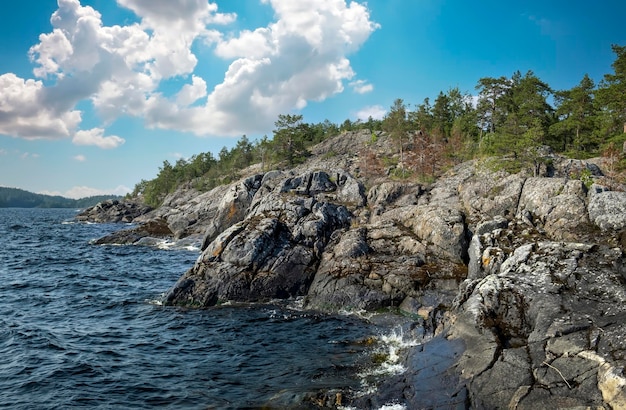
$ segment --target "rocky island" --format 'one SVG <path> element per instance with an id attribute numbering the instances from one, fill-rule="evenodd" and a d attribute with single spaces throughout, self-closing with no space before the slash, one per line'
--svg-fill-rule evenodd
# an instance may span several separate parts
<path id="1" fill-rule="evenodd" d="M 355 146 L 372 140 L 370 130 L 339 135 L 314 147 L 308 161 L 293 168 L 265 171 L 258 166 L 248 168 L 239 180 L 202 193 L 189 186 L 178 187 L 156 210 L 122 201 L 98 205 L 79 216 L 80 220 L 123 220 L 137 225 L 101 239 L 96 243 L 150 243 L 151 238 L 196 241 L 202 249 L 198 260 L 165 294 L 165 304 L 202 308 L 230 301 L 251 302 L 304 296 L 304 307 L 325 312 L 393 310 L 410 318 L 424 331 L 425 343 L 406 353 L 406 372 L 385 382 L 377 393 L 342 403 L 361 408 L 378 407 L 393 400 L 410 408 L 455 408 L 492 409 L 583 408 L 626 409 L 626 192 L 603 184 L 603 163 L 599 160 L 572 160 L 545 150 L 538 170 L 513 172 L 491 167 L 487 158 L 456 164 L 431 184 L 383 177 L 365 177 Z M 375 149 L 386 150 L 391 142 L 379 132 Z M 331 399 L 322 401 L 319 407 L 336 405 Z"/>

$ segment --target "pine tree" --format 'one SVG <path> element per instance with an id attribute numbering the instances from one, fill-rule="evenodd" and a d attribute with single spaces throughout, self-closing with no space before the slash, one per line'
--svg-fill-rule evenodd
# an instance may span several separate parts
<path id="1" fill-rule="evenodd" d="M 398 145 L 400 157 L 400 163 L 403 175 L 404 175 L 404 142 L 408 135 L 409 121 L 408 123 L 406 107 L 402 99 L 396 99 L 393 104 L 390 110 L 386 115 L 383 121 L 382 127 Z"/>
<path id="2" fill-rule="evenodd" d="M 559 147 L 563 152 L 572 149 L 576 152 L 592 152 L 597 150 L 597 141 L 594 140 L 593 132 L 595 127 L 597 112 L 594 102 L 594 93 L 595 85 L 592 79 L 586 73 L 581 82 L 570 90 L 566 90 L 555 93 L 555 99 L 557 107 L 556 114 L 559 121 L 551 126 L 550 132 L 558 138 L 559 143 Z"/>
<path id="3" fill-rule="evenodd" d="M 612 50 L 616 54 L 616 58 L 612 65 L 614 73 L 605 75 L 597 92 L 597 99 L 602 114 L 600 126 L 603 136 L 608 137 L 620 137 L 620 139 L 626 138 L 626 104 L 626 46 L 612 45 Z"/>
<path id="4" fill-rule="evenodd" d="M 301 115 L 280 114 L 275 124 L 276 128 L 274 131 L 274 147 L 277 149 L 275 154 L 278 160 L 286 160 L 289 167 L 301 162 L 306 157 L 307 153 L 304 142 L 306 137 L 306 133 L 304 129 L 303 116 Z"/>

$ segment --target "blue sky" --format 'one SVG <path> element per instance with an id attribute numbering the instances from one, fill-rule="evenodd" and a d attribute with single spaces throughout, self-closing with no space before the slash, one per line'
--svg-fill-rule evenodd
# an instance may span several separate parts
<path id="1" fill-rule="evenodd" d="M 531 70 L 557 90 L 575 87 L 586 72 L 597 82 L 612 69 L 611 44 L 626 45 L 626 29 L 623 24 L 626 2 L 613 0 L 595 2 L 561 1 L 370 0 L 366 3 L 337 0 L 80 0 L 3 1 L 0 17 L 0 186 L 17 187 L 31 191 L 77 197 L 106 193 L 126 194 L 139 180 L 153 178 L 165 159 L 172 162 L 207 150 L 217 154 L 223 146 L 232 147 L 243 133 L 253 140 L 272 133 L 274 121 L 280 113 L 302 114 L 307 122 L 356 120 L 371 115 L 379 119 L 398 97 L 412 107 L 454 86 L 472 94 L 479 77 L 509 76 L 516 70 Z"/>

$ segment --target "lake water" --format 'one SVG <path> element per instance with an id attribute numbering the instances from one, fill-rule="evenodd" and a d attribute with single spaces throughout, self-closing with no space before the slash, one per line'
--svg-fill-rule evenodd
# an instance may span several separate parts
<path id="1" fill-rule="evenodd" d="M 305 397 L 336 389 L 346 389 L 356 394 L 372 389 L 387 367 L 390 372 L 402 371 L 397 363 L 381 363 L 380 357 L 392 360 L 398 348 L 410 343 L 393 328 L 348 315 L 327 315 L 299 309 L 297 301 L 280 304 L 223 306 L 210 309 L 194 310 L 160 306 L 160 297 L 192 265 L 199 254 L 199 249 L 162 249 L 140 246 L 95 246 L 90 241 L 123 227 L 119 225 L 73 223 L 74 210 L 48 209 L 0 209 L 0 408 L 25 409 L 96 408 L 109 409 L 170 408 L 175 409 L 284 408 L 305 406 Z M 380 342 L 366 343 L 371 337 Z"/>

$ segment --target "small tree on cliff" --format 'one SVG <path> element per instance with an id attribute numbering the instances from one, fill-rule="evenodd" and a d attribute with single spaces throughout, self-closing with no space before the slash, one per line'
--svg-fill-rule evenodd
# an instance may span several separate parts
<path id="1" fill-rule="evenodd" d="M 383 120 L 382 127 L 398 145 L 400 158 L 400 163 L 404 175 L 404 155 L 403 150 L 404 142 L 407 136 L 409 125 L 407 117 L 406 105 L 404 103 L 402 99 L 396 99 L 391 108 Z"/>
<path id="2" fill-rule="evenodd" d="M 303 115 L 280 114 L 275 124 L 274 137 L 273 142 L 276 149 L 276 156 L 279 161 L 286 160 L 289 166 L 299 163 L 306 157 L 307 153 L 305 146 L 306 132 L 306 128 L 303 122 Z"/>

